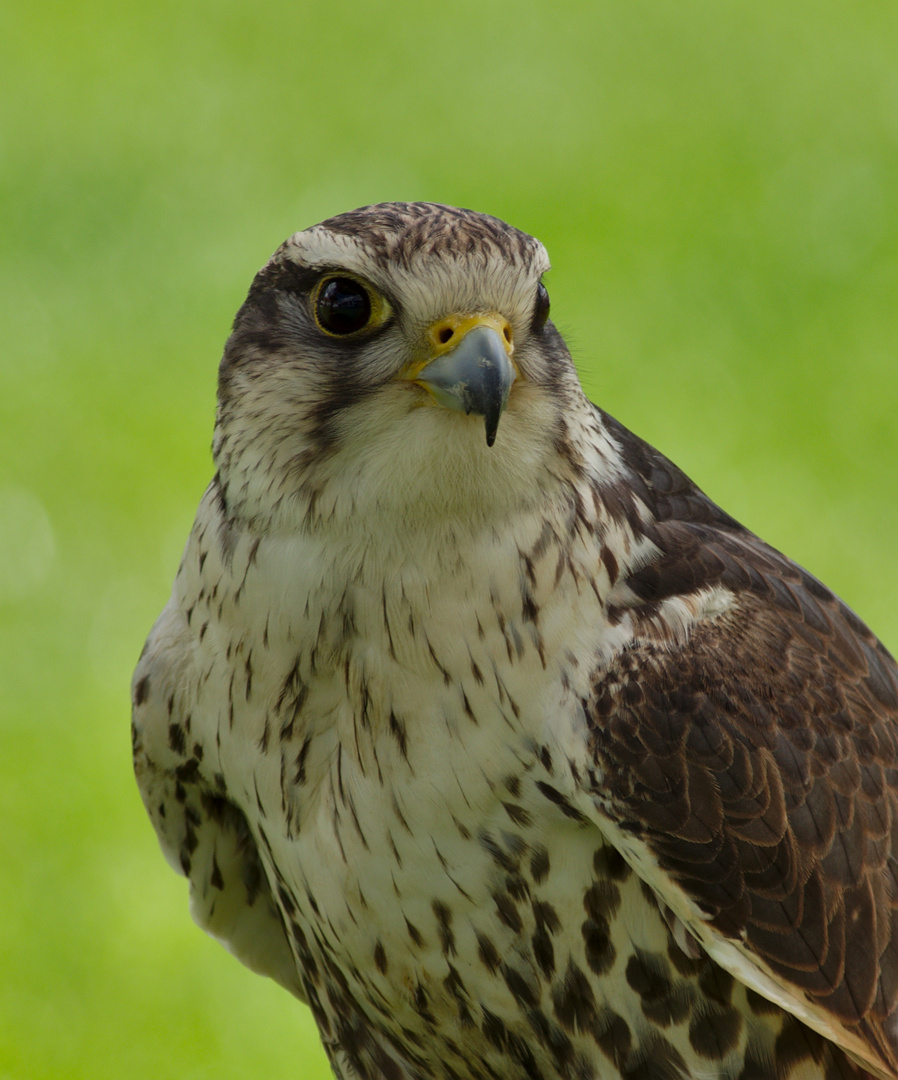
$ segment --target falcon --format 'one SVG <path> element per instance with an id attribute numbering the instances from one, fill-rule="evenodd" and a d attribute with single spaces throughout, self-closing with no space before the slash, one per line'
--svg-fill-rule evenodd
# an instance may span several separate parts
<path id="1" fill-rule="evenodd" d="M 489 215 L 432 204 L 392 203 L 355 210 L 293 235 L 256 275 L 220 362 L 213 479 L 202 499 L 169 602 L 151 632 L 132 682 L 134 762 L 142 798 L 170 864 L 189 879 L 192 916 L 247 966 L 278 981 L 311 1008 L 336 1077 L 369 1080 L 819 1080 L 898 1077 L 898 671 L 884 646 L 824 585 L 716 507 L 675 465 L 585 398 L 563 340 L 549 319 L 546 252 L 538 241 Z"/>

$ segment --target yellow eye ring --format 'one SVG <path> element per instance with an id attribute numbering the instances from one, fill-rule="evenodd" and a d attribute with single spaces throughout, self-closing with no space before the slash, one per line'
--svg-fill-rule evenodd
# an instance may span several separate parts
<path id="1" fill-rule="evenodd" d="M 312 310 L 319 329 L 331 337 L 351 337 L 375 329 L 384 323 L 390 312 L 386 299 L 366 282 L 350 274 L 331 273 L 324 276 L 316 285 L 311 295 Z"/>

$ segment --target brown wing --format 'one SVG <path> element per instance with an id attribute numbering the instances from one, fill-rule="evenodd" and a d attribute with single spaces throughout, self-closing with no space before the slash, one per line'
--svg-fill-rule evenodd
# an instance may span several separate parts
<path id="1" fill-rule="evenodd" d="M 625 582 L 614 618 L 630 618 L 646 632 L 597 677 L 588 710 L 602 806 L 620 828 L 646 845 L 663 871 L 698 905 L 715 931 L 759 958 L 778 979 L 874 1049 L 874 1056 L 898 1074 L 898 722 L 898 670 L 891 656 L 857 617 L 816 580 L 722 514 L 716 519 L 704 497 L 660 456 L 637 443 L 640 453 L 651 455 L 650 497 L 668 478 L 683 490 L 669 516 L 696 502 L 694 521 L 666 520 L 656 526 L 661 557 Z M 733 596 L 725 613 L 696 623 L 685 643 L 673 644 L 663 636 L 663 601 L 714 586 Z"/>

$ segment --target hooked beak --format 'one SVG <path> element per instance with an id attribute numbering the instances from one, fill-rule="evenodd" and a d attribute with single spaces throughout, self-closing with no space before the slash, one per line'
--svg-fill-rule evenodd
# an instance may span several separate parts
<path id="1" fill-rule="evenodd" d="M 511 361 L 513 350 L 511 326 L 506 320 L 495 314 L 462 317 L 454 316 L 440 320 L 429 328 L 428 333 L 433 358 L 412 377 L 414 381 L 428 390 L 435 401 L 444 407 L 469 414 L 473 413 L 484 416 L 487 445 L 492 446 L 495 440 L 500 417 L 507 404 L 510 389 L 515 378 L 515 369 Z"/>

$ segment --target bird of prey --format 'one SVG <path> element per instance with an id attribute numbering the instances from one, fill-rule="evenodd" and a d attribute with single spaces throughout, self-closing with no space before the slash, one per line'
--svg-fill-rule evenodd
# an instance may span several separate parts
<path id="1" fill-rule="evenodd" d="M 886 649 L 824 585 L 723 512 L 671 462 L 586 399 L 549 310 L 543 245 L 492 216 L 438 205 L 392 203 L 354 210 L 291 236 L 255 277 L 220 362 L 213 479 L 202 499 L 170 599 L 149 637 L 133 679 L 133 751 L 140 790 L 168 861 L 189 879 L 192 916 L 249 967 L 276 980 L 310 1006 L 335 1073 L 343 1080 L 822 1080 L 898 1077 L 898 671 Z"/>

